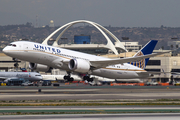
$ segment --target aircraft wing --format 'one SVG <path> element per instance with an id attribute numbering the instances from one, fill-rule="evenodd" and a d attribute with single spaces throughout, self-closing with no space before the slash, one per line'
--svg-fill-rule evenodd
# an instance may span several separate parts
<path id="1" fill-rule="evenodd" d="M 4 80 L 8 78 L 6 77 L 0 77 L 0 80 Z"/>
<path id="2" fill-rule="evenodd" d="M 135 57 L 123 58 L 118 59 L 106 60 L 94 61 L 90 61 L 92 67 L 96 69 L 104 67 L 111 65 L 117 64 L 121 64 L 125 63 L 138 61 L 143 59 L 152 57 L 163 54 L 168 53 L 170 52 L 162 52 L 160 53 L 156 53 L 140 56 Z"/>
<path id="3" fill-rule="evenodd" d="M 19 79 L 16 77 L 10 77 L 5 79 L 4 78 L 4 82 L 6 82 L 6 84 L 9 80 L 14 79 Z"/>
<path id="4" fill-rule="evenodd" d="M 16 77 L 7 77 L 9 78 L 5 77 L 0 77 L 0 80 L 9 81 L 7 80 L 14 79 L 19 79 Z"/>

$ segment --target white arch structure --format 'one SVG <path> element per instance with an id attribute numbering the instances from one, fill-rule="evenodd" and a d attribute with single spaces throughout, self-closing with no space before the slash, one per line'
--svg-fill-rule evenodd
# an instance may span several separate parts
<path id="1" fill-rule="evenodd" d="M 42 44 L 46 44 L 46 45 L 48 44 L 48 40 L 55 34 L 62 29 L 65 28 L 59 35 L 56 39 L 56 40 L 53 44 L 53 46 L 58 46 L 58 41 L 64 33 L 67 30 L 72 26 L 75 24 L 80 23 L 88 23 L 92 25 L 100 31 L 106 39 L 107 40 L 107 44 L 106 47 L 110 49 L 117 55 L 118 55 L 118 53 L 115 47 L 118 47 L 126 51 L 128 51 L 125 48 L 116 36 L 114 35 L 108 30 L 102 26 L 94 22 L 85 20 L 79 20 L 71 22 L 70 22 L 62 26 L 56 30 L 45 39 L 42 43 Z M 115 46 L 110 39 L 105 33 L 106 32 L 116 41 L 115 44 Z"/>

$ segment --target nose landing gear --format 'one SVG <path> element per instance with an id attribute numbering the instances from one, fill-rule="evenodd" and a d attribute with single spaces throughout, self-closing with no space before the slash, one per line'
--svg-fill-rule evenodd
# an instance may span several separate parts
<path id="1" fill-rule="evenodd" d="M 88 82 L 92 82 L 93 80 L 92 76 L 91 79 L 89 76 L 85 76 L 84 75 L 83 80 L 87 80 Z"/>
<path id="2" fill-rule="evenodd" d="M 18 65 L 19 67 L 18 60 L 19 59 L 13 58 L 11 59 L 15 62 L 14 65 L 15 69 L 16 67 L 16 72 L 18 69 Z"/>

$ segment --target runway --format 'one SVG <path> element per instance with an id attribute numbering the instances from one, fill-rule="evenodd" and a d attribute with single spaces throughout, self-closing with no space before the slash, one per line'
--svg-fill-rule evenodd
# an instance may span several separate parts
<path id="1" fill-rule="evenodd" d="M 13 110 L 16 111 L 24 110 L 22 111 L 31 110 L 42 110 L 40 111 L 45 110 L 103 110 L 101 111 L 106 110 L 124 110 L 122 111 L 129 110 L 135 110 L 133 111 L 144 110 L 142 111 L 149 110 L 176 110 L 180 111 L 180 106 L 9 106 L 3 107 L 5 106 L 0 106 L 0 112 L 5 111 Z"/>
<path id="2" fill-rule="evenodd" d="M 180 116 L 180 114 L 178 113 L 143 113 L 139 114 L 69 114 L 61 115 L 63 114 L 43 115 L 20 115 L 22 116 L 16 115 L 8 115 L 0 116 L 0 119 L 7 120 L 35 120 L 33 119 L 40 120 L 57 120 L 61 119 L 62 120 L 110 120 L 108 119 L 115 120 L 153 120 L 151 119 L 158 120 L 179 120 Z"/>
<path id="3" fill-rule="evenodd" d="M 13 93 L 15 94 L 9 93 L 2 93 L 4 94 L 0 94 L 0 100 L 92 100 L 96 99 L 100 100 L 107 99 L 105 100 L 110 99 L 110 100 L 113 99 L 146 99 L 146 100 L 149 99 L 180 99 L 180 93 L 172 93 L 174 94 L 166 93 L 137 93 L 121 94 L 122 93 L 116 94 L 51 94 L 35 93 L 31 93 L 25 94 L 21 93 Z"/>
<path id="4" fill-rule="evenodd" d="M 28 86 L 24 87 L 20 86 L 0 86 L 0 100 L 51 100 L 108 100 L 131 99 L 129 100 L 134 99 L 136 100 L 141 99 L 151 99 L 149 100 L 158 99 L 180 99 L 180 87 L 178 86 L 96 86 L 78 85 L 80 86 L 72 85 L 68 85 L 70 86 L 50 87 L 40 87 Z"/>
<path id="5" fill-rule="evenodd" d="M 102 101 L 98 103 L 104 103 L 109 100 L 112 100 L 112 103 L 117 100 L 122 100 L 116 103 L 125 103 L 129 101 L 138 103 L 138 101 L 142 102 L 142 100 L 170 99 L 180 99 L 180 86 L 94 86 L 78 85 L 75 84 L 67 86 L 53 87 L 45 86 L 47 87 L 39 86 L 41 87 L 27 86 L 24 87 L 20 86 L 0 86 L 0 96 L 1 104 L 11 104 L 11 102 L 3 103 L 3 101 L 12 101 L 16 104 L 20 103 L 14 101 L 18 100 L 22 101 L 25 100 L 34 100 L 33 104 L 36 104 L 36 101 L 41 100 L 57 100 L 62 102 L 56 102 L 59 104 L 64 103 L 60 100 L 75 100 L 76 102 L 72 102 L 75 106 L 62 106 L 64 105 L 56 106 L 47 106 L 47 105 L 55 102 L 45 102 L 46 106 L 35 106 L 37 105 L 29 106 L 0 106 L 0 115 L 1 113 L 0 119 L 7 120 L 30 120 L 34 119 L 41 120 L 50 120 L 48 119 L 55 120 L 61 119 L 70 120 L 108 120 L 110 119 L 115 120 L 150 120 L 154 119 L 163 120 L 167 120 L 171 119 L 175 120 L 179 120 L 180 116 L 180 105 L 176 105 L 164 106 L 165 105 L 154 106 L 150 105 L 146 106 L 134 106 L 130 105 L 126 106 L 120 105 L 95 106 L 76 106 L 76 104 L 81 103 L 88 103 L 91 101 Z M 5 115 L 5 113 L 15 113 L 21 115 Z M 24 101 L 26 102 L 21 104 L 28 104 L 28 101 Z M 179 101 L 173 101 L 173 103 L 179 103 Z M 31 115 L 23 115 L 27 113 L 31 113 Z M 33 115 L 33 113 L 39 114 L 41 115 Z M 67 101 L 66 103 L 72 103 Z M 166 103 L 170 103 L 167 100 Z"/>

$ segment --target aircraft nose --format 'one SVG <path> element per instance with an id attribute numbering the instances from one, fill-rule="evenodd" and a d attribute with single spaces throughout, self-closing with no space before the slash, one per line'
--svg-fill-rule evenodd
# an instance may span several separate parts
<path id="1" fill-rule="evenodd" d="M 3 48 L 2 52 L 5 53 L 7 52 L 7 47 Z"/>
<path id="2" fill-rule="evenodd" d="M 3 48 L 2 52 L 3 51 L 4 52 L 6 48 L 7 47 Z"/>
<path id="3" fill-rule="evenodd" d="M 7 47 L 3 48 L 2 52 L 7 55 L 10 55 L 11 51 L 10 53 L 11 48 L 10 50 L 9 46 L 5 46 Z"/>
<path id="4" fill-rule="evenodd" d="M 8 49 L 7 45 L 5 48 L 3 48 L 2 52 L 5 53 L 7 53 Z"/>
<path id="5" fill-rule="evenodd" d="M 39 77 L 40 80 L 44 80 L 43 79 L 42 75 L 41 77 Z"/>

